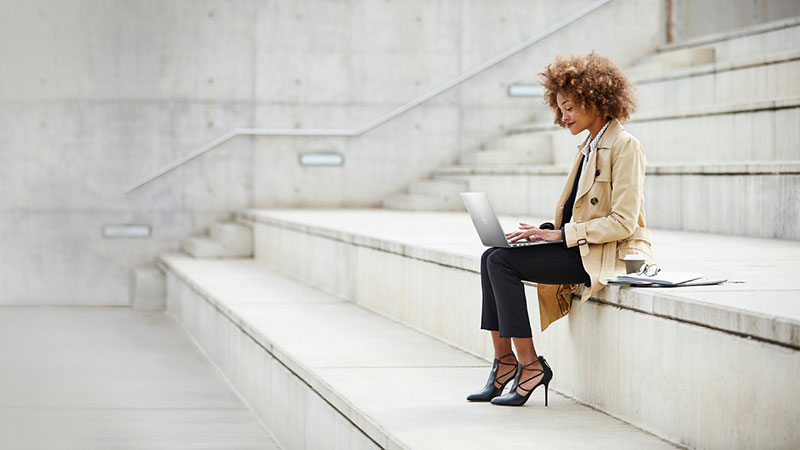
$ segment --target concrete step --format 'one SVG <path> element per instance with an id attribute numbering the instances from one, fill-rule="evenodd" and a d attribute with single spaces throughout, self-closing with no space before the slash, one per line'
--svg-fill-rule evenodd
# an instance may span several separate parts
<path id="1" fill-rule="evenodd" d="M 769 56 L 759 55 L 749 59 L 726 64 L 710 64 L 688 70 L 662 72 L 654 76 L 635 80 L 636 89 L 637 114 L 691 108 L 706 108 L 718 105 L 758 102 L 768 99 L 779 99 L 800 96 L 800 43 L 797 50 L 787 53 Z"/>
<path id="2" fill-rule="evenodd" d="M 548 146 L 536 149 L 522 150 L 507 150 L 503 149 L 489 150 L 484 150 L 476 152 L 468 153 L 462 156 L 458 162 L 462 165 L 475 165 L 490 166 L 507 165 L 515 163 L 524 164 L 549 164 L 553 162 L 553 155 L 552 148 L 548 143 Z"/>
<path id="3" fill-rule="evenodd" d="M 729 163 L 707 164 L 654 163 L 648 165 L 645 192 L 648 223 L 661 229 L 717 233 L 729 235 L 800 240 L 800 213 L 789 205 L 797 204 L 800 190 L 800 160 L 774 163 Z M 426 196 L 427 203 L 406 203 L 404 208 L 391 208 L 424 211 L 464 211 L 458 192 L 472 191 L 487 192 L 492 200 L 493 207 L 499 214 L 530 214 L 536 216 L 553 215 L 554 201 L 559 196 L 569 169 L 568 165 L 458 166 L 438 169 L 434 172 L 437 182 L 447 187 L 444 180 L 452 180 L 451 202 Z"/>
<path id="4" fill-rule="evenodd" d="M 219 240 L 229 246 L 235 246 L 240 241 L 248 242 L 252 234 L 252 230 L 250 226 L 235 222 L 228 221 L 226 222 L 216 222 L 210 227 L 209 232 L 211 238 Z"/>
<path id="5" fill-rule="evenodd" d="M 543 149 L 548 149 L 552 147 L 551 138 L 546 135 L 524 135 L 512 134 L 510 135 L 505 135 L 490 139 L 482 145 L 481 149 L 485 150 L 498 149 L 513 151 L 527 151 Z"/>
<path id="6" fill-rule="evenodd" d="M 800 120 L 800 96 L 778 100 L 770 100 L 702 108 L 693 108 L 637 114 L 624 124 L 625 128 L 641 141 L 645 149 L 649 163 L 736 161 L 736 162 L 755 161 L 769 162 L 800 159 L 800 130 L 796 125 Z M 576 137 L 548 122 L 515 125 L 509 132 L 550 135 L 554 146 L 554 163 L 572 162 L 575 146 L 582 142 L 582 137 Z"/>
<path id="7" fill-rule="evenodd" d="M 390 197 L 384 203 L 384 207 L 392 209 L 415 211 L 453 211 L 461 209 L 463 204 L 459 194 L 467 190 L 468 182 L 456 179 L 431 179 L 429 180 L 422 180 L 412 183 L 409 194 L 401 194 Z"/>
<path id="8" fill-rule="evenodd" d="M 456 210 L 461 203 L 460 198 L 454 197 L 449 197 L 445 198 L 439 195 L 415 194 L 398 194 L 389 197 L 383 201 L 384 208 L 411 211 L 443 211 Z"/>
<path id="9" fill-rule="evenodd" d="M 800 260 L 800 242 L 652 230 L 656 262 L 666 270 L 695 271 L 736 281 L 718 286 L 656 289 L 608 287 L 580 308 L 576 300 L 569 316 L 551 325 L 545 333 L 538 332 L 538 303 L 527 302 L 537 350 L 547 356 L 556 373 L 553 388 L 673 442 L 693 448 L 785 448 L 787 443 L 800 441 L 800 410 L 792 406 L 800 399 L 800 389 L 793 378 L 800 368 L 800 315 L 794 306 L 800 299 L 800 291 L 794 282 L 800 273 L 794 261 Z M 479 329 L 481 307 L 479 261 L 483 249 L 466 213 L 411 213 L 381 210 L 245 210 L 236 214 L 255 223 L 256 261 L 429 334 L 445 342 L 489 359 L 492 345 L 487 333 Z M 506 229 L 521 220 L 537 223 L 550 217 L 500 217 Z M 536 298 L 533 283 L 524 284 L 528 298 Z M 297 249 L 296 242 L 310 250 Z M 407 349 L 399 343 L 391 348 Z M 449 436 L 462 436 L 457 430 Z"/>
<path id="10" fill-rule="evenodd" d="M 638 78 L 640 77 L 677 70 L 681 70 L 699 66 L 710 65 L 715 63 L 715 59 L 714 48 L 710 46 L 704 47 L 694 47 L 679 49 L 671 52 L 655 53 L 648 55 L 632 67 L 626 70 L 626 74 L 630 77 Z"/>
<path id="11" fill-rule="evenodd" d="M 800 38 L 800 17 L 791 17 L 786 19 L 744 27 L 734 30 L 704 36 L 664 46 L 657 50 L 659 54 L 667 54 L 691 48 L 713 47 L 716 62 L 734 61 L 743 57 L 772 52 L 776 53 L 796 49 Z"/>
<path id="12" fill-rule="evenodd" d="M 507 165 L 513 163 L 538 164 L 549 164 L 553 162 L 553 150 L 552 139 L 549 134 L 537 134 L 525 133 L 523 134 L 513 134 L 501 136 L 488 141 L 482 146 L 482 150 L 466 154 L 461 157 L 459 163 L 463 165 Z"/>
<path id="13" fill-rule="evenodd" d="M 412 184 L 410 188 L 410 193 L 415 194 L 435 196 L 442 198 L 444 202 L 451 201 L 461 202 L 460 198 L 458 194 L 467 190 L 467 183 L 463 181 L 457 180 L 427 179 L 418 181 Z"/>
<path id="14" fill-rule="evenodd" d="M 697 38 L 679 43 L 664 46 L 636 63 L 633 67 L 626 69 L 626 73 L 633 78 L 647 77 L 668 71 L 684 69 L 711 64 L 726 64 L 749 58 L 798 50 L 798 42 L 800 42 L 800 18 L 795 17 L 784 20 L 767 23 Z"/>
<path id="15" fill-rule="evenodd" d="M 658 163 L 648 164 L 646 168 L 646 175 L 772 175 L 795 174 L 800 170 L 800 160 L 794 161 L 764 162 L 730 162 L 708 163 Z M 436 179 L 444 181 L 450 178 L 464 177 L 472 175 L 567 175 L 571 166 L 564 164 L 528 165 L 515 164 L 504 166 L 453 166 L 440 168 L 434 171 Z"/>
<path id="16" fill-rule="evenodd" d="M 215 222 L 210 228 L 210 237 L 219 240 L 230 257 L 246 257 L 252 255 L 252 227 L 241 223 L 233 222 Z"/>
<path id="17" fill-rule="evenodd" d="M 791 206 L 800 203 L 800 160 L 780 163 L 648 164 L 644 195 L 648 225 L 664 229 L 705 232 L 744 236 L 800 240 L 800 209 Z M 496 211 L 501 214 L 528 214 L 536 216 L 550 216 L 554 214 L 555 200 L 560 196 L 570 166 L 557 166 L 503 167 L 453 167 L 436 170 L 435 175 L 441 179 L 456 179 L 468 184 L 466 191 L 487 192 Z"/>
<path id="18" fill-rule="evenodd" d="M 224 250 L 220 241 L 211 238 L 207 236 L 199 235 L 195 235 L 184 239 L 181 243 L 181 249 L 190 255 L 196 258 L 219 258 L 224 254 Z"/>
<path id="19" fill-rule="evenodd" d="M 328 295 L 269 270 L 254 260 L 197 260 L 175 253 L 159 257 L 169 285 L 168 310 L 216 364 L 257 414 L 282 448 L 301 449 L 474 449 L 527 447 L 531 443 L 548 448 L 641 449 L 677 448 L 659 438 L 550 390 L 549 406 L 545 409 L 543 388 L 536 389 L 524 408 L 509 408 L 465 401 L 466 395 L 482 386 L 491 366 L 490 362 L 341 298 Z M 553 364 L 554 380 L 565 370 Z M 581 433 L 568 432 L 578 426 Z"/>
<path id="20" fill-rule="evenodd" d="M 252 228 L 242 223 L 230 222 L 217 222 L 211 225 L 208 235 L 197 235 L 186 238 L 181 244 L 182 250 L 197 258 L 235 258 L 252 256 Z"/>

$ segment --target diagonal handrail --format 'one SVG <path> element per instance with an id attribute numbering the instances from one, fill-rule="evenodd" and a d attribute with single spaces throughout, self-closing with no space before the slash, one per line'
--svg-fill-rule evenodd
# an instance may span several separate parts
<path id="1" fill-rule="evenodd" d="M 308 129 L 264 128 L 236 128 L 231 130 L 146 176 L 141 178 L 122 190 L 123 194 L 127 194 L 231 139 L 240 135 L 263 136 L 337 136 L 352 137 L 361 135 L 395 118 L 505 60 L 611 1 L 612 0 L 598 0 L 564 18 L 545 30 L 535 35 L 444 83 L 426 93 L 356 129 Z"/>

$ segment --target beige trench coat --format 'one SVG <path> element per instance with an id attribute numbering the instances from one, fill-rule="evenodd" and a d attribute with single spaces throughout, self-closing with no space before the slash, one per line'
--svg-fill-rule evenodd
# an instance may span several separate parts
<path id="1" fill-rule="evenodd" d="M 644 186 L 646 158 L 642 146 L 636 138 L 627 132 L 618 120 L 612 119 L 596 148 L 591 154 L 584 174 L 578 185 L 571 223 L 565 224 L 564 231 L 567 247 L 579 246 L 582 263 L 591 280 L 591 287 L 584 289 L 581 295 L 580 305 L 604 287 L 607 280 L 625 272 L 624 256 L 631 253 L 645 255 L 648 264 L 653 263 L 650 234 L 646 227 L 643 191 Z M 572 294 L 580 285 L 553 285 L 539 284 L 537 289 L 540 311 L 541 328 L 542 332 L 553 322 L 567 315 L 570 311 Z M 585 140 L 578 148 L 573 164 L 557 204 L 554 223 L 556 229 L 560 229 L 563 216 L 563 206 L 570 194 L 581 159 L 581 149 L 585 144 Z"/>

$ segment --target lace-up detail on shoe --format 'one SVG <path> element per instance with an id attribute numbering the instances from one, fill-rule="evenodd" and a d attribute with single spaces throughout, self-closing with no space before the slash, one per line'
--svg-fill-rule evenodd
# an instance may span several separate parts
<path id="1" fill-rule="evenodd" d="M 493 383 L 494 387 L 498 389 L 502 389 L 506 384 L 510 380 L 515 377 L 518 367 L 518 361 L 513 353 L 509 353 L 500 357 L 498 360 L 498 366 L 513 366 L 513 369 L 509 369 L 505 370 L 503 374 L 497 375 L 496 373 L 495 379 Z M 513 358 L 513 362 L 508 362 L 502 361 L 509 356 Z M 498 367 L 498 372 L 500 370 Z"/>
<path id="2" fill-rule="evenodd" d="M 527 389 L 522 386 L 522 385 L 539 377 L 545 375 L 545 370 L 542 368 L 538 368 L 532 367 L 540 361 L 537 360 L 532 363 L 522 366 L 521 370 L 526 371 L 532 371 L 536 373 L 523 381 L 518 382 L 516 388 L 522 391 L 521 395 L 525 395 L 532 391 L 538 384 L 534 384 L 533 388 Z"/>

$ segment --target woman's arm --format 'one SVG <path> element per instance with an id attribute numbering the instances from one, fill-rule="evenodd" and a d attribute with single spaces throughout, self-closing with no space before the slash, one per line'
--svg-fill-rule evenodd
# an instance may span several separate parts
<path id="1" fill-rule="evenodd" d="M 621 145 L 617 143 L 612 147 L 611 196 L 610 215 L 594 218 L 583 222 L 566 224 L 564 228 L 565 242 L 568 248 L 584 243 L 600 243 L 623 240 L 628 237 L 634 232 L 639 213 L 644 184 L 646 159 L 641 144 L 634 138 L 628 135 L 626 140 Z M 593 207 L 587 203 L 585 207 Z"/>

